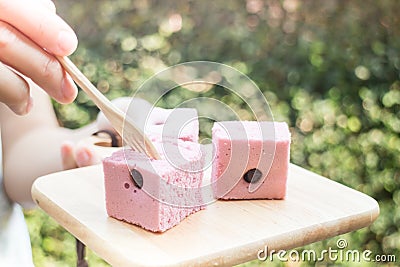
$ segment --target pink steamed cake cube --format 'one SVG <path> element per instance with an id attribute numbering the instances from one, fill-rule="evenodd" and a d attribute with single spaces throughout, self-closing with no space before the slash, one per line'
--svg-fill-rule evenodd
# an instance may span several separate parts
<path id="1" fill-rule="evenodd" d="M 193 108 L 182 108 L 166 109 L 155 107 L 144 99 L 127 97 L 123 97 L 112 100 L 112 101 L 116 106 L 129 116 L 136 125 L 139 128 L 149 137 L 151 141 L 159 142 L 166 138 L 171 139 L 198 142 L 199 126 L 197 110 Z M 105 130 L 114 130 L 103 113 L 99 113 L 97 120 L 97 128 Z"/>
<path id="2" fill-rule="evenodd" d="M 212 167 L 212 184 L 215 197 L 221 199 L 284 199 L 286 192 L 286 185 L 288 174 L 290 146 L 290 133 L 287 124 L 283 122 L 232 121 L 221 122 L 215 123 L 212 130 L 212 138 L 215 151 L 215 157 Z"/>
<path id="3" fill-rule="evenodd" d="M 154 144 L 161 154 L 162 160 L 151 160 L 144 155 L 130 149 L 120 150 L 103 160 L 103 165 L 105 184 L 106 207 L 108 215 L 117 219 L 140 226 L 145 229 L 155 232 L 163 232 L 178 224 L 186 217 L 204 208 L 200 191 L 203 175 L 204 156 L 198 143 L 179 141 L 175 143 L 171 142 Z"/>
<path id="4" fill-rule="evenodd" d="M 151 112 L 148 117 L 146 123 L 144 132 L 148 135 L 151 141 L 156 142 L 162 142 L 162 140 L 166 138 L 175 140 L 179 139 L 185 141 L 198 142 L 199 126 L 197 110 L 192 108 L 184 108 L 166 109 L 155 107 Z"/>

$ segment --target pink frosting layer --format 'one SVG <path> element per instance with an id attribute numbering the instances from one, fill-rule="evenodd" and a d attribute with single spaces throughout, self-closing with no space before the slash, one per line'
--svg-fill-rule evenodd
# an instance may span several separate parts
<path id="1" fill-rule="evenodd" d="M 216 198 L 227 199 L 284 199 L 286 192 L 286 184 L 288 175 L 290 146 L 290 133 L 287 124 L 283 122 L 230 121 L 215 123 L 212 132 L 212 136 L 216 157 L 213 163 L 212 170 L 212 180 L 214 193 Z M 253 181 L 250 183 L 243 178 L 247 175 L 251 176 L 247 177 L 260 178 L 257 182 Z M 253 177 L 251 174 L 256 169 L 257 176 Z"/>
<path id="2" fill-rule="evenodd" d="M 165 144 L 156 144 L 163 159 L 159 160 L 149 160 L 145 155 L 128 149 L 117 151 L 111 156 L 103 160 L 103 166 L 105 183 L 106 205 L 107 212 L 109 216 L 140 226 L 145 229 L 156 232 L 163 232 L 176 225 L 189 215 L 202 209 L 202 199 L 200 191 L 203 175 L 204 156 L 201 152 L 200 145 L 190 142 L 178 141 L 177 143 L 169 142 Z M 130 171 L 141 173 L 143 183 L 133 181 Z"/>

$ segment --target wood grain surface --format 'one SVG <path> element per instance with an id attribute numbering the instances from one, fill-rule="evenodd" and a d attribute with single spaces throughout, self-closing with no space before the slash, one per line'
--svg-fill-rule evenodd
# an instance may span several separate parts
<path id="1" fill-rule="evenodd" d="M 375 200 L 364 194 L 294 165 L 290 166 L 287 197 L 285 200 L 219 201 L 210 204 L 206 209 L 188 217 L 177 226 L 162 234 L 156 234 L 106 216 L 102 165 L 88 167 L 52 174 L 37 179 L 32 189 L 33 197 L 40 207 L 70 232 L 113 266 L 230 266 L 258 258 L 256 253 L 267 245 L 269 250 L 289 249 L 308 244 L 367 226 L 375 220 L 379 213 L 379 206 Z"/>

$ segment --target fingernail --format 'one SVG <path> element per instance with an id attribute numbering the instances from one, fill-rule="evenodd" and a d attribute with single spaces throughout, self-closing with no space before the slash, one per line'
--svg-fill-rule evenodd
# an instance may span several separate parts
<path id="1" fill-rule="evenodd" d="M 27 102 L 26 109 L 26 113 L 29 113 L 31 110 L 33 106 L 33 98 L 34 97 L 30 96 Z"/>
<path id="2" fill-rule="evenodd" d="M 63 78 L 61 90 L 62 90 L 62 95 L 65 103 L 69 103 L 73 101 L 76 98 L 77 94 L 77 90 L 78 90 L 74 82 L 70 76 L 66 74 Z"/>
<path id="3" fill-rule="evenodd" d="M 83 149 L 81 149 L 77 154 L 77 160 L 78 166 L 80 165 L 84 165 L 88 164 L 88 163 L 90 160 L 91 156 L 87 150 Z"/>
<path id="4" fill-rule="evenodd" d="M 78 43 L 77 37 L 76 36 L 72 31 L 62 30 L 61 30 L 58 35 L 58 40 L 59 55 L 62 56 L 67 56 L 73 53 L 77 47 Z"/>
<path id="5" fill-rule="evenodd" d="M 32 108 L 33 104 L 33 98 L 30 96 L 25 104 L 23 103 L 14 104 L 10 104 L 8 105 L 11 110 L 16 114 L 22 116 L 28 114 Z"/>
<path id="6" fill-rule="evenodd" d="M 71 155 L 72 153 L 72 151 L 73 143 L 69 141 L 64 141 L 61 146 L 61 155 L 63 159 L 65 159 Z"/>

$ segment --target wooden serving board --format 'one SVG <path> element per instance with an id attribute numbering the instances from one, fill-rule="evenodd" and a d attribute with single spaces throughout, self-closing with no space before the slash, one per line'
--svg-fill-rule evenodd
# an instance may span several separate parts
<path id="1" fill-rule="evenodd" d="M 205 209 L 187 218 L 177 226 L 162 234 L 156 234 L 106 216 L 102 165 L 94 166 L 51 174 L 37 179 L 32 189 L 33 198 L 43 210 L 110 264 L 117 266 L 230 266 L 257 258 L 257 252 L 267 246 L 269 250 L 290 249 L 331 237 L 367 226 L 375 220 L 379 213 L 379 205 L 371 197 L 294 165 L 290 165 L 287 200 L 217 201 Z"/>

